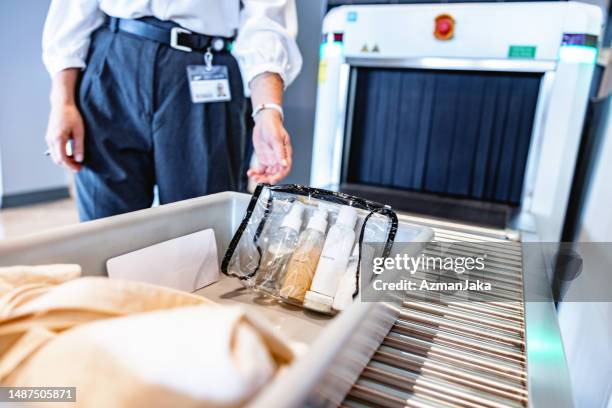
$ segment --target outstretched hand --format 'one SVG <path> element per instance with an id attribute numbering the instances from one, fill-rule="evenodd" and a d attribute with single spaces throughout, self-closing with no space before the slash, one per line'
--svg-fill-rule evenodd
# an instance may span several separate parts
<path id="1" fill-rule="evenodd" d="M 256 123 L 253 132 L 253 140 L 255 152 L 257 160 L 253 167 L 247 171 L 247 175 L 259 183 L 276 184 L 288 175 L 292 167 L 292 149 L 289 135 L 283 125 L 280 113 L 274 110 L 269 109 L 261 111 L 257 116 Z"/>
<path id="2" fill-rule="evenodd" d="M 256 159 L 247 172 L 248 176 L 258 183 L 276 184 L 288 175 L 292 166 L 292 149 L 289 136 L 283 125 L 283 119 L 281 113 L 273 109 L 263 109 L 255 116 L 255 126 L 253 132 L 253 141 Z M 284 88 L 283 81 L 279 74 L 267 72 L 258 75 L 250 82 L 251 96 L 254 109 L 266 103 L 271 104 L 282 105 L 283 93 Z"/>

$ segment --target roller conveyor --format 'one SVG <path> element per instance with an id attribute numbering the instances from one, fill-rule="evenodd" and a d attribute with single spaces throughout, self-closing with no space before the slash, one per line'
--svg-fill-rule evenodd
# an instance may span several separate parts
<path id="1" fill-rule="evenodd" d="M 390 407 L 438 407 L 451 406 L 474 407 L 523 407 L 528 403 L 523 294 L 522 258 L 519 242 L 515 245 L 502 233 L 498 237 L 453 229 L 434 227 L 434 242 L 452 243 L 465 256 L 482 248 L 481 242 L 486 242 L 488 252 L 494 251 L 487 261 L 486 277 L 495 281 L 496 288 L 502 288 L 484 302 L 462 302 L 433 299 L 421 294 L 408 296 L 401 306 L 397 320 L 350 391 L 343 403 L 347 407 L 371 406 Z M 437 254 L 425 248 L 424 254 Z"/>

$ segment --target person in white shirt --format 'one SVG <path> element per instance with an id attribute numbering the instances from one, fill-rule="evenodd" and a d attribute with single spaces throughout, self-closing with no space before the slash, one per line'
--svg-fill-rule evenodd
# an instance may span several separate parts
<path id="1" fill-rule="evenodd" d="M 150 207 L 156 185 L 161 204 L 221 191 L 242 189 L 245 173 L 256 181 L 273 184 L 283 179 L 292 168 L 292 153 L 290 139 L 283 125 L 282 99 L 284 90 L 298 75 L 302 62 L 295 38 L 297 28 L 295 0 L 52 0 L 43 34 L 43 60 L 52 78 L 51 109 L 46 138 L 53 161 L 75 172 L 79 213 L 83 221 Z M 249 92 L 252 100 L 254 125 L 252 139 L 256 159 L 252 167 L 246 171 L 248 145 L 245 122 L 246 97 Z"/>

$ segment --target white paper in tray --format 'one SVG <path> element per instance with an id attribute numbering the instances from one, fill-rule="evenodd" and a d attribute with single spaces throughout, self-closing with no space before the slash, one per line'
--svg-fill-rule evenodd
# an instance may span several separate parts
<path id="1" fill-rule="evenodd" d="M 180 290 L 191 292 L 215 282 L 219 279 L 219 266 L 214 232 L 211 228 L 163 242 L 107 260 L 107 266 L 108 278 L 146 282 Z"/>

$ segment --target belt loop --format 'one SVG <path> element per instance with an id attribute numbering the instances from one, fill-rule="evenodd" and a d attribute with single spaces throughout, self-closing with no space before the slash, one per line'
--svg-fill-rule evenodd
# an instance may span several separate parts
<path id="1" fill-rule="evenodd" d="M 119 19 L 115 17 L 110 17 L 109 23 L 109 27 L 110 31 L 114 33 L 117 32 L 118 29 Z"/>

